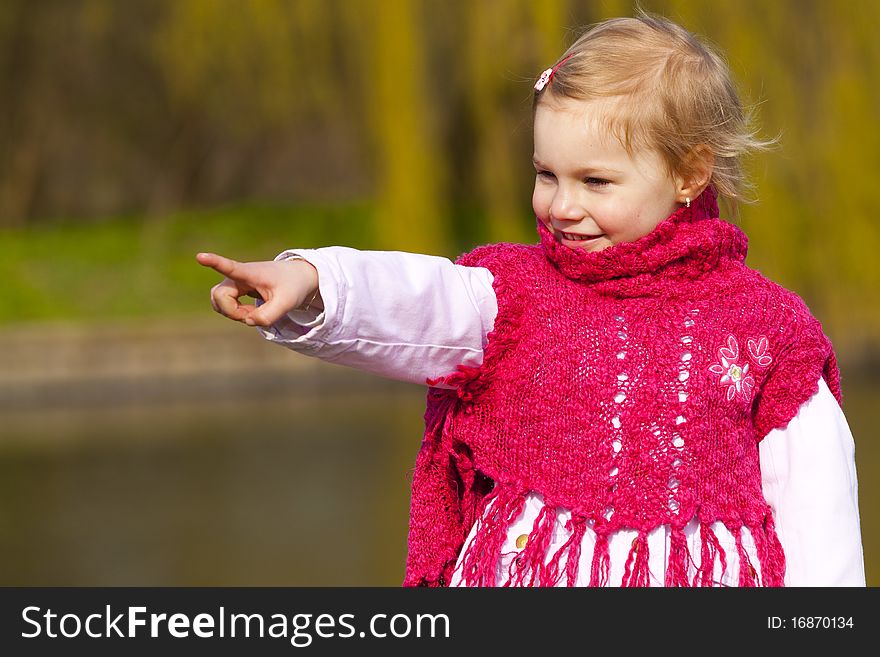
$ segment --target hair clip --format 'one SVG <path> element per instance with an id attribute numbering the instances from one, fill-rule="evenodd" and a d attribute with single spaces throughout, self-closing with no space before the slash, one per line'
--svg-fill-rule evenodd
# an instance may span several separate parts
<path id="1" fill-rule="evenodd" d="M 545 70 L 541 75 L 533 87 L 538 91 L 542 91 L 546 85 L 549 81 L 554 72 L 554 68 L 551 67 Z"/>
<path id="2" fill-rule="evenodd" d="M 546 69 L 541 75 L 535 84 L 534 87 L 536 91 L 542 91 L 551 80 L 555 73 L 563 63 L 575 54 L 571 53 L 561 60 L 553 67 Z"/>

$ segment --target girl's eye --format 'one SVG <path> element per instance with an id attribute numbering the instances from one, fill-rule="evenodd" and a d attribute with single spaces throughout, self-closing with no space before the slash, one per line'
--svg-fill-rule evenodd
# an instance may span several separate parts
<path id="1" fill-rule="evenodd" d="M 554 174 L 548 171 L 544 170 L 540 170 L 536 173 L 538 177 L 543 178 L 550 180 L 554 178 L 555 178 Z"/>
<path id="2" fill-rule="evenodd" d="M 588 185 L 595 186 L 602 186 L 606 185 L 611 182 L 605 179 L 592 177 L 584 178 L 584 183 Z"/>

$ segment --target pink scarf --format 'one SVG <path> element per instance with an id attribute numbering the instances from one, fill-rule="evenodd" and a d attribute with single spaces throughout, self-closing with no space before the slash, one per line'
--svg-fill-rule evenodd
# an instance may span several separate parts
<path id="1" fill-rule="evenodd" d="M 519 516 L 527 493 L 540 492 L 546 504 L 513 567 L 517 584 L 548 585 L 576 580 L 581 540 L 587 527 L 596 533 L 590 585 L 605 584 L 608 576 L 608 536 L 623 528 L 638 530 L 625 570 L 623 585 L 648 585 L 648 533 L 662 525 L 670 526 L 671 552 L 664 581 L 669 585 L 710 585 L 716 558 L 724 564 L 727 558 L 710 525 L 719 520 L 735 535 L 740 564 L 739 586 L 782 585 L 786 561 L 761 486 L 757 443 L 772 429 L 784 427 L 816 390 L 821 374 L 839 400 L 839 377 L 831 345 L 802 300 L 745 266 L 747 239 L 738 228 L 718 218 L 714 194 L 708 190 L 688 208 L 681 208 L 641 239 L 590 254 L 560 245 L 539 221 L 540 245 L 497 244 L 480 247 L 458 259 L 459 264 L 486 267 L 493 273 L 499 311 L 480 367 L 464 367 L 442 379 L 456 389 L 429 389 L 425 434 L 413 478 L 406 585 L 446 585 L 467 533 L 491 500 L 493 506 L 462 559 L 462 580 L 469 585 L 494 584 L 495 569 L 509 525 Z M 688 548 L 683 529 L 693 517 L 699 520 L 702 546 L 701 565 L 693 582 L 687 579 Z M 557 506 L 572 510 L 571 539 L 554 554 L 547 554 Z M 754 536 L 762 577 L 759 581 L 740 540 L 743 526 Z"/>

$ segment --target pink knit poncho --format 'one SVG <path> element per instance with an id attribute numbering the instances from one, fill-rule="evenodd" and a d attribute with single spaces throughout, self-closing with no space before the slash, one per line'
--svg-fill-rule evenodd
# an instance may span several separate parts
<path id="1" fill-rule="evenodd" d="M 710 526 L 721 520 L 736 538 L 741 586 L 782 586 L 786 561 L 761 486 L 757 443 L 772 429 L 784 427 L 816 390 L 820 374 L 840 400 L 839 376 L 831 345 L 802 300 L 744 265 L 747 241 L 740 229 L 718 218 L 714 194 L 709 189 L 689 208 L 681 208 L 641 239 L 591 254 L 565 247 L 539 222 L 540 245 L 497 244 L 480 247 L 458 259 L 459 264 L 486 267 L 493 273 L 499 311 L 479 368 L 463 366 L 442 380 L 456 389 L 429 389 L 425 434 L 413 476 L 406 586 L 446 586 L 466 536 L 491 501 L 492 505 L 462 560 L 462 581 L 470 585 L 493 585 L 502 545 L 529 492 L 540 492 L 546 505 L 510 571 L 514 585 L 543 585 L 576 581 L 581 541 L 588 527 L 597 534 L 589 585 L 605 585 L 609 573 L 608 536 L 622 528 L 638 530 L 626 564 L 623 585 L 648 586 L 648 533 L 662 525 L 670 526 L 670 554 L 664 579 L 667 586 L 710 585 L 716 558 L 725 563 L 725 554 Z M 689 553 L 684 528 L 693 517 L 700 522 L 702 553 L 696 578 L 687 581 Z M 555 554 L 547 554 L 557 507 L 571 509 L 570 538 Z M 762 576 L 759 582 L 741 542 L 742 526 L 754 536 Z"/>

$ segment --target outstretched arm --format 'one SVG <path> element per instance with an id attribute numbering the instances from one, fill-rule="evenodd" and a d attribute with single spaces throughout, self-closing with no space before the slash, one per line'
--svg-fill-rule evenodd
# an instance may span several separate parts
<path id="1" fill-rule="evenodd" d="M 315 269 L 320 290 L 309 311 L 296 310 L 313 293 L 284 293 L 286 301 L 260 319 L 274 318 L 270 325 L 255 321 L 264 337 L 301 353 L 399 380 L 420 383 L 453 372 L 460 363 L 473 366 L 481 364 L 487 335 L 493 325 L 497 309 L 491 274 L 487 269 L 457 265 L 445 258 L 401 252 L 360 251 L 345 247 L 327 247 L 313 250 L 303 249 L 287 251 L 278 256 L 275 264 L 298 264 Z M 220 291 L 227 296 L 241 292 L 241 286 Z M 271 302 L 267 299 L 265 304 L 247 313 L 260 312 Z M 286 305 L 292 308 L 279 316 L 277 309 Z"/>

